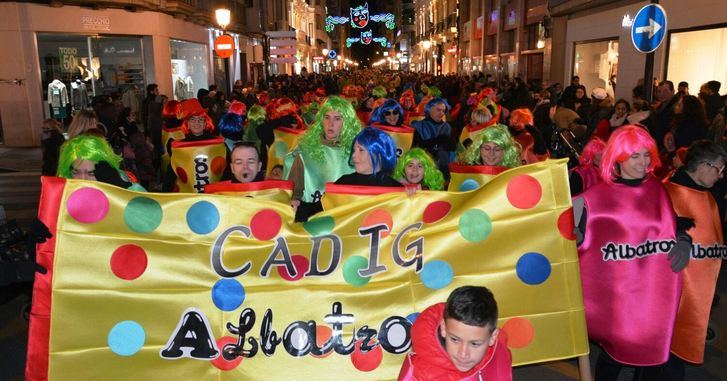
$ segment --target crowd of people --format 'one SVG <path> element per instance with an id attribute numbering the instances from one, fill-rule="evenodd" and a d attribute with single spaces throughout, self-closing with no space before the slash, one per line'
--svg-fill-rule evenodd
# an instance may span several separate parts
<path id="1" fill-rule="evenodd" d="M 293 189 L 290 203 L 299 222 L 321 212 L 326 183 L 360 186 L 401 187 L 410 195 L 422 190 L 461 191 L 450 183 L 451 176 L 462 168 L 490 175 L 551 158 L 569 157 L 570 180 L 589 338 L 605 349 L 596 366 L 596 380 L 615 380 L 623 367 L 635 367 L 641 380 L 684 380 L 685 364 L 703 363 L 705 334 L 723 253 L 727 184 L 722 176 L 727 162 L 725 128 L 725 96 L 720 96 L 720 82 L 710 81 L 701 86 L 697 95 L 691 95 L 688 84 L 664 81 L 653 84 L 656 100 L 650 104 L 644 97 L 646 82 L 634 86 L 631 99 L 615 99 L 603 88 L 586 89 L 575 75 L 568 86 L 526 83 L 519 78 L 498 82 L 483 74 L 434 76 L 426 74 L 372 70 L 357 70 L 325 74 L 281 75 L 256 88 L 237 82 L 229 95 L 212 88 L 200 90 L 197 98 L 178 101 L 161 96 L 156 85 L 149 85 L 139 115 L 107 97 L 96 97 L 92 110 L 79 111 L 68 128 L 66 141 L 58 123 L 48 119 L 44 124 L 44 174 L 71 178 L 96 180 L 127 188 L 169 192 L 189 191 L 185 165 L 193 171 L 197 164 L 185 150 L 194 149 L 226 158 L 227 166 L 208 163 L 212 171 L 197 191 L 204 191 L 206 183 L 245 183 L 275 180 L 292 181 Z M 470 374 L 486 356 L 493 356 L 498 338 L 490 315 L 485 323 L 477 317 L 475 326 L 488 328 L 479 343 L 484 348 L 467 361 L 450 352 L 450 371 Z M 436 373 L 438 361 L 410 358 L 402 371 L 402 379 L 416 379 L 416 368 Z M 443 345 L 449 354 L 448 323 L 438 337 L 413 338 L 415 350 L 422 345 Z M 434 325 L 457 312 L 439 306 L 419 325 Z M 294 146 L 279 145 L 284 134 L 294 138 Z M 641 311 L 643 322 L 633 321 L 633 311 Z"/>

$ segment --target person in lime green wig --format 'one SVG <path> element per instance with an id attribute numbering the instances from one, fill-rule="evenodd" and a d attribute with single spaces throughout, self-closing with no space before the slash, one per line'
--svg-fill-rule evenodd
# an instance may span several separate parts
<path id="1" fill-rule="evenodd" d="M 498 124 L 487 128 L 474 138 L 473 143 L 464 151 L 463 157 L 459 160 L 465 164 L 472 165 L 505 166 L 503 167 L 513 168 L 521 165 L 520 146 L 514 139 L 505 125 Z"/>
<path id="2" fill-rule="evenodd" d="M 417 147 L 410 150 L 399 158 L 397 165 L 394 171 L 393 177 L 405 185 L 412 184 L 419 184 L 423 190 L 443 190 L 445 181 L 442 172 L 438 169 L 436 164 L 430 156 L 422 149 Z"/>

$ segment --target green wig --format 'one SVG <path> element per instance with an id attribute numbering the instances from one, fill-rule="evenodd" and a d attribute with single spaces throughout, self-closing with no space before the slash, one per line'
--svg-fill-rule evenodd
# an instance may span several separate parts
<path id="1" fill-rule="evenodd" d="M 413 148 L 399 158 L 397 165 L 392 176 L 396 179 L 405 179 L 405 168 L 411 160 L 417 160 L 424 166 L 424 175 L 421 184 L 429 190 L 443 190 L 445 181 L 442 172 L 438 169 L 437 165 L 429 155 L 422 148 Z"/>
<path id="2" fill-rule="evenodd" d="M 306 125 L 310 125 L 315 122 L 315 119 L 320 106 L 317 102 L 312 102 L 309 104 L 301 107 L 301 112 L 302 110 L 301 116 Z"/>
<path id="3" fill-rule="evenodd" d="M 57 172 L 57 176 L 69 179 L 72 178 L 72 163 L 79 159 L 92 161 L 95 164 L 101 161 L 106 161 L 114 168 L 118 170 L 122 158 L 114 153 L 114 151 L 104 138 L 98 136 L 81 134 L 64 143 L 61 148 Z"/>
<path id="4" fill-rule="evenodd" d="M 372 95 L 376 98 L 387 98 L 387 91 L 385 87 L 383 86 L 377 86 L 372 89 Z"/>
<path id="5" fill-rule="evenodd" d="M 266 112 L 264 107 L 258 104 L 255 104 L 248 110 L 247 115 L 247 124 L 243 136 L 243 140 L 246 141 L 255 143 L 259 150 L 260 143 L 260 139 L 257 134 L 256 128 L 262 124 L 266 121 Z"/>
<path id="6" fill-rule="evenodd" d="M 434 86 L 430 86 L 429 88 L 428 86 L 428 95 L 434 97 L 441 97 L 441 91 L 438 87 Z"/>
<path id="7" fill-rule="evenodd" d="M 514 139 L 510 133 L 507 127 L 501 124 L 497 124 L 486 128 L 474 138 L 473 143 L 464 152 L 464 156 L 462 160 L 465 164 L 472 165 L 482 165 L 481 146 L 486 143 L 492 142 L 504 149 L 504 155 L 500 165 L 511 168 L 521 165 L 520 146 Z"/>
<path id="8" fill-rule="evenodd" d="M 301 150 L 307 152 L 314 160 L 324 160 L 324 157 L 321 140 L 324 136 L 324 132 L 323 121 L 326 113 L 332 111 L 336 111 L 340 113 L 343 119 L 343 125 L 338 139 L 343 150 L 343 157 L 349 157 L 352 150 L 353 140 L 360 131 L 362 127 L 361 123 L 356 114 L 355 110 L 350 102 L 337 96 L 331 96 L 321 105 L 316 117 L 315 122 L 309 127 L 301 138 L 298 145 Z"/>

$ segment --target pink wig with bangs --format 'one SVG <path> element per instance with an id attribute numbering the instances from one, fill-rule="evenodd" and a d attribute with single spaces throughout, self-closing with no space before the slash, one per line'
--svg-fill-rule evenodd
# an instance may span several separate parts
<path id="1" fill-rule="evenodd" d="M 599 153 L 603 153 L 606 146 L 606 143 L 602 140 L 600 138 L 594 137 L 587 143 L 583 150 L 582 154 L 580 155 L 579 162 L 582 165 L 593 165 L 593 160 Z"/>
<path id="2" fill-rule="evenodd" d="M 653 173 L 654 168 L 661 166 L 655 141 L 644 128 L 636 125 L 628 125 L 616 129 L 609 139 L 603 154 L 600 170 L 602 179 L 608 184 L 612 184 L 615 179 L 619 177 L 619 172 L 616 168 L 616 164 L 627 160 L 634 153 L 644 148 L 650 153 L 651 161 L 648 169 L 648 173 Z"/>

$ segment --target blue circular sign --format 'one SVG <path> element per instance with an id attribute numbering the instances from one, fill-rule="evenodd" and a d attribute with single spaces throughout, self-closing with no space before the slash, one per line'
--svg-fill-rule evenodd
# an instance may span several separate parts
<path id="1" fill-rule="evenodd" d="M 335 59 L 337 55 L 337 54 L 335 50 L 330 50 L 328 53 L 328 58 L 331 59 Z"/>
<path id="2" fill-rule="evenodd" d="M 664 8 L 657 4 L 649 4 L 640 9 L 633 21 L 631 32 L 632 42 L 637 50 L 644 53 L 650 53 L 656 50 L 663 41 L 666 35 L 667 27 L 667 17 Z"/>

